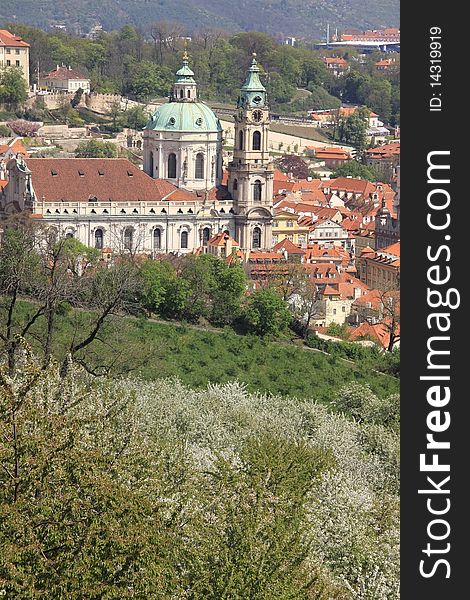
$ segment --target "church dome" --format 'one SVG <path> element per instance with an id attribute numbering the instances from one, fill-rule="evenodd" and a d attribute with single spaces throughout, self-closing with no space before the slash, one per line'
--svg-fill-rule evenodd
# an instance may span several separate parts
<path id="1" fill-rule="evenodd" d="M 218 132 L 222 131 L 222 127 L 218 118 L 212 110 L 205 104 L 201 102 L 169 102 L 160 106 L 151 117 L 145 128 L 146 130 L 161 131 L 198 132 Z"/>

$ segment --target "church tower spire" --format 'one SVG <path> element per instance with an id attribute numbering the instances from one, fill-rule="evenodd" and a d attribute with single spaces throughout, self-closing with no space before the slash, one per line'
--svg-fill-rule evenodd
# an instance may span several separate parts
<path id="1" fill-rule="evenodd" d="M 261 70 L 256 59 L 256 54 L 253 54 L 252 62 L 246 73 L 246 78 L 240 90 L 235 117 L 233 159 L 228 168 L 229 179 L 228 184 L 234 203 L 236 218 L 237 239 L 241 247 L 247 250 L 255 248 L 270 248 L 272 244 L 271 232 L 272 222 L 273 184 L 274 168 L 269 153 L 269 131 L 270 119 L 267 92 L 260 79 Z"/>

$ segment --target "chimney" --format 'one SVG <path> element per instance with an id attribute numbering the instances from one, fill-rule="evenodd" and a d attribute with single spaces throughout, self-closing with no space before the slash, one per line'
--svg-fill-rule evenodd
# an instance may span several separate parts
<path id="1" fill-rule="evenodd" d="M 231 255 L 232 253 L 232 239 L 229 234 L 228 236 L 225 236 L 226 241 L 225 246 L 225 256 L 227 257 Z"/>

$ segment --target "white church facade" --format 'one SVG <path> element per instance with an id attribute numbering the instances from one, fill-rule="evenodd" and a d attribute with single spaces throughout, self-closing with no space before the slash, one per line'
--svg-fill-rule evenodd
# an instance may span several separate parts
<path id="1" fill-rule="evenodd" d="M 185 54 L 182 68 L 178 71 L 169 102 L 159 106 L 146 125 L 143 135 L 143 171 L 125 159 L 42 159 L 15 157 L 7 164 L 9 181 L 0 197 L 0 213 L 2 217 L 27 210 L 45 225 L 54 228 L 59 236 L 72 236 L 89 246 L 116 251 L 124 250 L 142 253 L 190 252 L 205 245 L 211 237 L 221 232 L 228 232 L 244 250 L 271 248 L 272 239 L 273 195 L 274 168 L 269 155 L 269 110 L 266 91 L 259 78 L 260 70 L 254 57 L 240 92 L 235 119 L 235 147 L 232 161 L 228 165 L 228 182 L 222 186 L 223 131 L 219 120 L 210 108 L 199 99 L 196 81 Z"/>

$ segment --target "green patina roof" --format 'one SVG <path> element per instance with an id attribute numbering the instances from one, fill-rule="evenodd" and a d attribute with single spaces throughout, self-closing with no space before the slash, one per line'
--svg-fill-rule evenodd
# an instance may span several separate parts
<path id="1" fill-rule="evenodd" d="M 201 102 L 168 102 L 157 109 L 147 124 L 145 129 L 157 131 L 205 132 L 218 132 L 223 130 L 219 120 L 212 110 L 205 104 Z"/>
<path id="2" fill-rule="evenodd" d="M 254 53 L 252 62 L 250 68 L 247 70 L 245 82 L 241 88 L 241 91 L 249 92 L 252 91 L 257 92 L 262 91 L 266 91 L 266 89 L 261 82 L 259 77 L 260 69 L 258 66 Z"/>
<path id="3" fill-rule="evenodd" d="M 196 83 L 194 79 L 194 72 L 190 69 L 188 65 L 188 61 L 185 59 L 183 62 L 183 67 L 176 72 L 177 79 L 176 80 L 177 83 Z"/>

